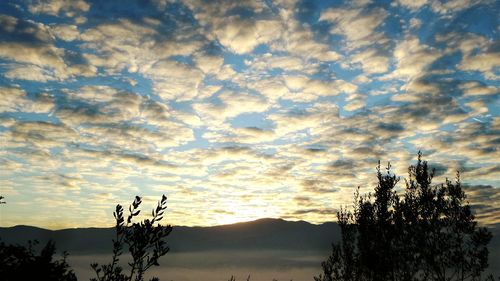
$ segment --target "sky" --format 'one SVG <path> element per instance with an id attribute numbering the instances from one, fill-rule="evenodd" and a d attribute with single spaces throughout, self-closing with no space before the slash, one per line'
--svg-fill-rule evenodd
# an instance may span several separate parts
<path id="1" fill-rule="evenodd" d="M 362 194 L 372 191 L 375 185 L 377 162 L 391 162 L 394 173 L 402 178 L 397 190 L 403 190 L 409 164 L 414 164 L 419 150 L 436 170 L 435 184 L 460 172 L 464 188 L 481 224 L 500 223 L 500 51 L 499 2 L 467 0 L 327 1 L 266 0 L 262 1 L 139 0 L 135 1 L 47 0 L 0 0 L 0 193 L 8 203 L 0 207 L 0 226 L 27 224 L 53 229 L 113 225 L 112 211 L 117 203 L 128 205 L 136 195 L 144 197 L 143 210 L 151 209 L 163 193 L 169 197 L 165 222 L 177 225 L 217 225 L 268 217 L 319 223 L 336 220 L 336 211 L 342 206 L 350 206 L 357 186 Z"/>

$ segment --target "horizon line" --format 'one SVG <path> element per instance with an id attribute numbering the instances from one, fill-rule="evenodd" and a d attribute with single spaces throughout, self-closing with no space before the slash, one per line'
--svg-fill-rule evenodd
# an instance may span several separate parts
<path id="1" fill-rule="evenodd" d="M 198 225 L 179 225 L 169 224 L 173 227 L 205 228 L 218 227 L 229 226 L 254 223 L 261 221 L 280 221 L 296 223 L 305 223 L 318 226 L 329 223 L 336 223 L 336 221 L 329 221 L 318 223 L 311 222 L 304 220 L 289 220 L 282 218 L 263 217 L 261 218 L 245 221 L 224 224 L 210 225 L 206 225 L 202 226 Z M 79 229 L 105 229 L 114 228 L 114 226 L 104 227 L 95 226 L 83 227 L 50 228 L 34 225 L 19 224 L 15 225 L 6 226 L 0 225 L 0 229 L 1 228 L 29 227 L 52 231 L 70 230 Z M 169 225 L 168 223 L 166 224 L 160 224 L 163 225 Z"/>

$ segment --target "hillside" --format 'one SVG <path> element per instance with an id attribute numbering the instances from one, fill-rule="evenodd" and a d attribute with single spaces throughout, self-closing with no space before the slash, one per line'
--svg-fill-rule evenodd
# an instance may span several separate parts
<path id="1" fill-rule="evenodd" d="M 168 239 L 172 252 L 186 252 L 220 250 L 323 250 L 330 247 L 331 242 L 339 240 L 339 230 L 336 223 L 327 223 L 316 225 L 301 221 L 295 222 L 278 219 L 261 219 L 256 221 L 211 227 L 196 227 L 176 226 Z M 72 254 L 84 254 L 109 253 L 111 248 L 111 240 L 114 236 L 114 228 L 82 228 L 58 230 L 53 231 L 29 226 L 17 226 L 8 228 L 0 228 L 0 238 L 7 243 L 18 243 L 22 244 L 29 240 L 37 240 L 44 243 L 50 239 L 54 240 L 59 251 L 67 251 Z"/>

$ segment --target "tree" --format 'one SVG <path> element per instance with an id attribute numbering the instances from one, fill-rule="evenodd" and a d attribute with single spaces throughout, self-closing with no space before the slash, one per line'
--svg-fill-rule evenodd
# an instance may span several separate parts
<path id="1" fill-rule="evenodd" d="M 16 245 L 8 245 L 0 240 L 0 279 L 6 281 L 16 280 L 23 281 L 33 280 L 48 281 L 77 281 L 76 276 L 66 261 L 68 254 L 65 252 L 60 260 L 53 260 L 53 256 L 56 251 L 55 243 L 49 240 L 43 248 L 38 256 L 35 252 L 34 247 L 39 241 L 34 241 L 28 241 L 28 246 Z M 6 204 L 3 196 L 0 196 L 0 204 Z"/>
<path id="2" fill-rule="evenodd" d="M 487 246 L 493 235 L 485 228 L 478 227 L 461 185 L 458 172 L 455 183 L 449 180 L 440 185 L 432 185 L 434 172 L 429 169 L 427 162 L 422 160 L 419 151 L 417 165 L 409 167 L 409 178 L 406 182 L 405 194 L 398 194 L 395 189 L 399 180 L 391 171 L 391 164 L 387 166 L 386 173 L 382 173 L 379 162 L 377 169 L 378 183 L 372 195 L 360 196 L 358 190 L 355 194 L 353 211 L 342 208 L 338 214 L 338 222 L 341 229 L 341 242 L 332 245 L 332 252 L 328 260 L 322 263 L 323 274 L 313 279 L 317 281 L 333 281 L 368 280 L 372 281 L 393 280 L 415 281 L 422 280 L 450 281 L 455 280 L 480 280 L 483 272 L 488 266 L 488 251 Z"/>
<path id="3" fill-rule="evenodd" d="M 52 260 L 56 250 L 54 242 L 50 241 L 44 246 L 39 255 L 35 253 L 34 246 L 39 242 L 35 241 L 33 242 L 29 241 L 27 247 L 20 245 L 10 245 L 0 242 L 0 279 L 6 281 L 29 281 L 33 280 L 48 281 L 77 281 L 76 276 L 70 268 L 66 261 L 67 254 L 65 252 L 60 260 Z"/>
<path id="4" fill-rule="evenodd" d="M 165 209 L 167 208 L 166 203 L 167 197 L 163 195 L 156 208 L 152 210 L 152 220 L 148 219 L 138 222 L 132 223 L 133 218 L 139 215 L 140 212 L 139 207 L 142 201 L 138 195 L 129 207 L 129 213 L 126 223 L 123 213 L 123 207 L 118 204 L 114 213 L 116 224 L 116 239 L 113 240 L 113 253 L 112 262 L 106 265 L 100 265 L 96 263 L 91 264 L 92 269 L 96 272 L 96 278 L 92 278 L 91 281 L 143 281 L 145 272 L 151 267 L 159 265 L 158 260 L 169 252 L 169 248 L 166 244 L 165 238 L 172 232 L 172 226 L 154 225 L 162 220 Z M 130 270 L 129 274 L 125 274 L 122 267 L 119 264 L 119 258 L 123 251 L 124 245 L 128 246 L 128 250 L 132 257 L 132 261 L 128 263 Z M 150 279 L 158 281 L 157 277 Z"/>

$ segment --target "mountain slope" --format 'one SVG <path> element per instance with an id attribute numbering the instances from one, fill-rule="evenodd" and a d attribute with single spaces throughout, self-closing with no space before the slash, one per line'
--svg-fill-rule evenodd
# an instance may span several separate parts
<path id="1" fill-rule="evenodd" d="M 251 251 L 284 250 L 322 253 L 322 255 L 329 252 L 331 243 L 340 240 L 339 226 L 335 223 L 327 223 L 316 225 L 301 221 L 296 222 L 279 219 L 262 219 L 257 221 L 210 227 L 196 227 L 174 226 L 174 230 L 168 238 L 168 242 L 172 252 L 177 253 L 212 251 Z M 111 241 L 115 234 L 114 228 L 83 228 L 58 230 L 54 231 L 28 226 L 17 226 L 6 228 L 0 228 L 0 239 L 6 243 L 25 244 L 29 240 L 38 240 L 43 245 L 50 239 L 55 240 L 58 251 L 68 251 L 71 255 L 86 254 L 110 254 L 112 246 Z M 493 234 L 493 238 L 489 245 L 490 255 L 490 269 L 500 274 L 500 225 L 495 225 L 490 228 Z"/>
<path id="2" fill-rule="evenodd" d="M 257 221 L 210 227 L 196 227 L 174 226 L 174 230 L 168 238 L 168 242 L 173 252 L 184 252 L 220 250 L 320 250 L 329 249 L 331 242 L 339 240 L 339 229 L 336 223 L 325 223 L 317 226 L 304 221 L 294 222 L 277 219 L 262 219 Z M 115 236 L 114 228 L 82 228 L 58 230 L 54 231 L 28 226 L 16 226 L 8 228 L 0 228 L 0 237 L 4 242 L 23 244 L 30 240 L 38 240 L 43 244 L 50 239 L 55 240 L 58 250 L 67 251 L 72 254 L 93 253 L 109 253 L 112 247 L 111 240 Z"/>

